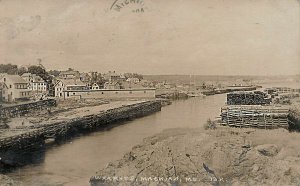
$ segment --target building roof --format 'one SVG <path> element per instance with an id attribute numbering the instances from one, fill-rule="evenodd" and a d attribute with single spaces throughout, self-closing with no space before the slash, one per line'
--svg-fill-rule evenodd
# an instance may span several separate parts
<path id="1" fill-rule="evenodd" d="M 44 79 L 43 79 L 39 76 L 35 74 L 32 74 L 34 82 L 45 82 Z"/>
<path id="2" fill-rule="evenodd" d="M 5 78 L 4 77 L 10 80 L 14 84 L 19 83 L 17 84 L 24 83 L 28 83 L 22 78 L 20 77 L 22 76 L 16 75 L 5 75 L 1 78 Z"/>
<path id="3" fill-rule="evenodd" d="M 0 79 L 4 76 L 8 74 L 6 73 L 0 73 Z"/>
<path id="4" fill-rule="evenodd" d="M 26 77 L 31 77 L 34 83 L 43 83 L 46 81 L 39 76 L 35 74 L 28 73 L 24 73 L 21 77 L 25 78 Z"/>
<path id="5" fill-rule="evenodd" d="M 133 78 L 128 78 L 127 81 L 132 81 L 136 80 L 140 81 L 140 79 L 135 77 L 131 77 Z"/>
<path id="6" fill-rule="evenodd" d="M 120 85 L 120 83 L 116 82 L 106 82 L 103 84 L 108 85 Z"/>
<path id="7" fill-rule="evenodd" d="M 26 77 L 31 75 L 31 73 L 25 73 L 20 76 L 22 77 Z"/>
<path id="8" fill-rule="evenodd" d="M 65 85 L 67 86 L 70 85 L 74 86 L 75 85 L 83 86 L 87 85 L 78 79 L 56 79 L 58 80 L 56 84 L 60 81 Z"/>
<path id="9" fill-rule="evenodd" d="M 0 81 L 0 89 L 7 88 L 8 88 L 6 84 L 5 83 L 1 83 Z"/>

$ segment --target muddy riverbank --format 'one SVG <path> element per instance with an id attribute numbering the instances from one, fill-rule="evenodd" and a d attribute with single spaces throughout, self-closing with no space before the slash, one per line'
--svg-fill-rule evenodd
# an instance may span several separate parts
<path id="1" fill-rule="evenodd" d="M 173 183 L 207 185 L 268 185 L 300 185 L 300 147 L 298 144 L 300 137 L 300 133 L 291 133 L 284 129 L 267 130 L 253 129 L 243 129 L 219 127 L 215 130 L 193 129 L 169 129 L 151 137 L 145 139 L 143 143 L 136 146 L 120 160 L 109 163 L 107 167 L 97 172 L 91 179 L 91 185 L 94 186 L 103 184 L 116 185 L 170 185 Z"/>

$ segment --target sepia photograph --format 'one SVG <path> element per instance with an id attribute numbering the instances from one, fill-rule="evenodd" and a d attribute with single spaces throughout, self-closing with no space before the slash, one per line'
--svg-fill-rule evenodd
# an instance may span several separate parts
<path id="1" fill-rule="evenodd" d="M 300 182 L 300 0 L 0 0 L 0 186 L 197 186 L 298 186 Z"/>

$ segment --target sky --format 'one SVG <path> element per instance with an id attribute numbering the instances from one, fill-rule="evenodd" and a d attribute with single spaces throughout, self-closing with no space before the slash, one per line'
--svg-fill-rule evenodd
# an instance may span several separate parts
<path id="1" fill-rule="evenodd" d="M 45 68 L 62 70 L 70 67 L 84 72 L 95 71 L 105 72 L 109 71 L 126 72 L 135 72 L 145 74 L 186 74 L 209 75 L 289 75 L 300 74 L 300 1 L 294 0 L 144 0 L 139 4 L 134 0 L 0 0 L 0 64 L 12 63 L 19 65 L 36 65 L 40 58 Z M 122 2 L 125 6 L 117 11 Z"/>

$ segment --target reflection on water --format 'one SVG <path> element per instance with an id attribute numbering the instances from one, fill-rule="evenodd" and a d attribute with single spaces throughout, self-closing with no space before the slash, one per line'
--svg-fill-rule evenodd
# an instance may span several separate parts
<path id="1" fill-rule="evenodd" d="M 23 181 L 27 185 L 81 185 L 88 185 L 89 178 L 99 169 L 103 168 L 110 162 L 119 159 L 134 146 L 142 142 L 143 138 L 153 135 L 167 128 L 189 127 L 193 128 L 198 127 L 204 128 L 202 126 L 208 118 L 214 118 L 220 114 L 220 108 L 224 103 L 226 95 L 217 95 L 204 98 L 193 98 L 186 100 L 175 101 L 169 106 L 162 108 L 162 111 L 146 117 L 127 122 L 123 125 L 111 129 L 107 131 L 96 132 L 73 139 L 65 144 L 48 147 L 42 161 L 20 168 L 8 174 L 8 175 L 17 180 Z"/>

